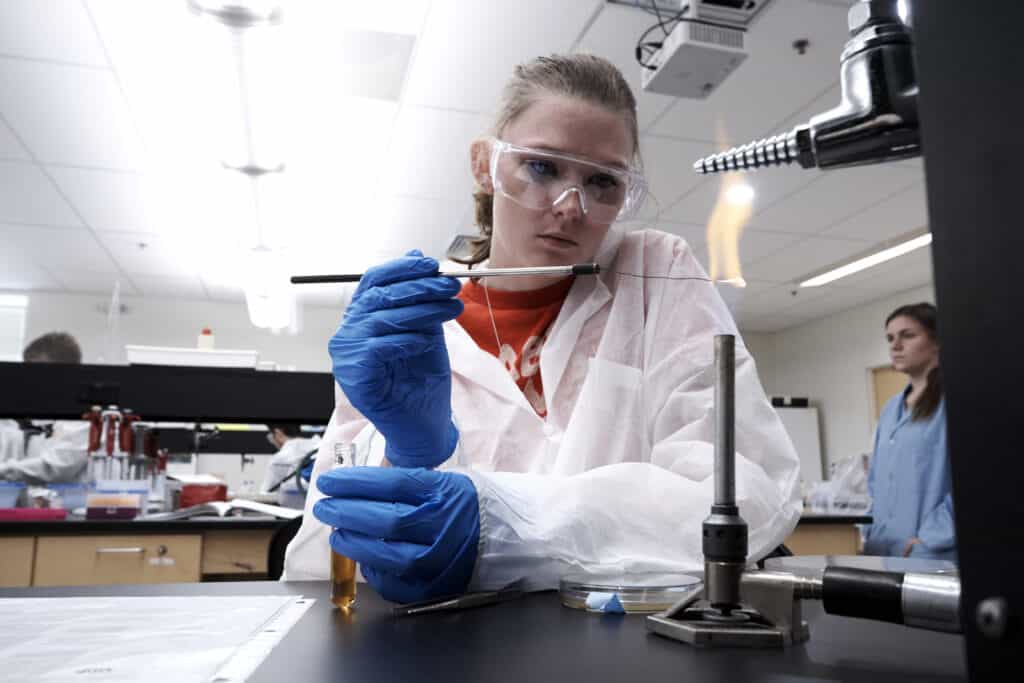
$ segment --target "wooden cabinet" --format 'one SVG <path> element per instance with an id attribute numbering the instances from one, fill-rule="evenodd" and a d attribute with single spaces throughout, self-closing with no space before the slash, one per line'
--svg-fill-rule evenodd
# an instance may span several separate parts
<path id="1" fill-rule="evenodd" d="M 855 555 L 859 553 L 860 539 L 859 530 L 854 523 L 819 524 L 799 524 L 793 532 L 785 541 L 785 545 L 796 555 Z"/>
<path id="2" fill-rule="evenodd" d="M 0 537 L 0 587 L 27 587 L 31 585 L 35 548 L 35 537 Z"/>
<path id="3" fill-rule="evenodd" d="M 37 586 L 192 582 L 199 581 L 202 538 L 196 535 L 183 535 L 39 536 L 36 542 L 35 567 L 32 585 Z"/>
<path id="4" fill-rule="evenodd" d="M 267 571 L 267 563 L 268 549 L 275 530 L 248 530 L 246 531 L 207 531 L 203 533 L 203 548 L 201 570 L 203 575 L 218 574 L 254 574 L 265 575 Z"/>

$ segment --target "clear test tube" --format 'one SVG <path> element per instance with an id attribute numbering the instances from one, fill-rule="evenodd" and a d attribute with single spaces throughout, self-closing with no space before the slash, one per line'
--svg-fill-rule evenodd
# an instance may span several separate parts
<path id="1" fill-rule="evenodd" d="M 331 553 L 331 602 L 340 609 L 349 610 L 356 604 L 356 575 L 357 565 L 355 561 L 336 552 L 332 548 Z M 334 467 L 354 466 L 355 462 L 356 447 L 354 443 L 348 442 L 337 442 L 334 448 Z"/>

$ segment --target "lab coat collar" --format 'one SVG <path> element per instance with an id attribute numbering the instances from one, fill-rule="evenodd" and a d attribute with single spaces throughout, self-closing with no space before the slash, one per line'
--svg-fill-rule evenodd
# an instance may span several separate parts
<path id="1" fill-rule="evenodd" d="M 443 324 L 445 340 L 448 349 L 453 374 L 458 374 L 534 414 L 534 411 L 522 392 L 512 379 L 503 363 L 494 356 L 480 348 L 464 328 L 454 319 Z"/>
<path id="2" fill-rule="evenodd" d="M 554 396 L 585 323 L 611 299 L 611 293 L 601 277 L 589 277 L 583 276 L 576 279 L 558 316 L 552 324 L 540 358 L 540 370 L 545 396 L 549 399 Z"/>
<path id="3" fill-rule="evenodd" d="M 585 323 L 613 297 L 605 281 L 612 274 L 608 272 L 624 236 L 624 231 L 618 226 L 612 225 L 598 250 L 597 259 L 602 275 L 595 277 L 577 277 L 558 316 L 552 325 L 540 359 L 540 371 L 545 394 L 549 399 L 554 396 Z"/>
<path id="4" fill-rule="evenodd" d="M 523 407 L 533 413 L 532 408 L 509 374 L 503 363 L 489 353 L 480 348 L 464 328 L 454 319 L 443 324 L 443 329 L 453 374 L 458 374 L 500 396 Z M 442 269 L 461 269 L 465 266 L 449 261 L 445 261 L 441 265 Z M 485 268 L 489 265 L 486 259 L 478 267 Z"/>
<path id="5" fill-rule="evenodd" d="M 605 275 L 597 277 L 577 277 L 558 315 L 550 328 L 540 359 L 540 370 L 544 394 L 548 402 L 553 397 L 563 376 L 584 324 L 613 297 L 604 280 L 625 234 L 620 228 L 612 225 L 598 251 L 597 261 Z M 515 403 L 532 414 L 536 414 L 522 392 L 509 375 L 501 361 L 480 348 L 456 320 L 445 322 L 443 328 L 452 364 L 452 371 Z"/>

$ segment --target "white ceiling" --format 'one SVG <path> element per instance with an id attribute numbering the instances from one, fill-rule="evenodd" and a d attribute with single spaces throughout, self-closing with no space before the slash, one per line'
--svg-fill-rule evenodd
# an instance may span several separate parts
<path id="1" fill-rule="evenodd" d="M 732 145 L 779 132 L 838 102 L 838 56 L 844 42 L 847 0 L 773 0 L 748 35 L 749 59 L 705 102 L 642 93 L 632 48 L 653 17 L 638 9 L 591 0 L 563 0 L 555 13 L 550 0 L 521 0 L 511 3 L 446 0 L 395 1 L 354 9 L 364 4 L 291 0 L 289 16 L 307 32 L 296 50 L 301 67 L 292 73 L 294 132 L 287 182 L 269 192 L 267 206 L 285 216 L 279 236 L 291 246 L 291 267 L 303 272 L 342 270 L 416 246 L 439 256 L 455 233 L 472 231 L 468 143 L 486 131 L 502 85 L 515 64 L 537 55 L 574 50 L 603 54 L 626 73 L 639 97 L 642 151 L 654 198 L 634 227 L 652 226 L 681 235 L 706 259 L 704 226 L 718 191 L 718 179 L 697 177 L 690 168 L 696 158 L 715 150 L 719 135 Z M 219 255 L 243 217 L 209 208 L 238 190 L 196 165 L 217 159 L 203 99 L 189 96 L 196 55 L 194 25 L 183 0 L 3 0 L 0 4 L 0 289 L 109 293 L 115 279 L 129 295 L 241 301 L 241 290 Z M 917 161 L 824 173 L 786 167 L 748 175 L 756 194 L 754 212 L 740 247 L 749 288 L 729 295 L 743 330 L 775 331 L 932 281 L 927 249 L 825 287 L 793 293 L 793 280 L 927 224 L 922 165 Z M 398 103 L 353 98 L 336 81 L 340 28 L 417 34 Z M 329 287 L 302 291 L 309 304 L 327 304 L 336 298 Z M 810 40 L 810 50 L 801 57 L 790 46 L 797 37 Z"/>

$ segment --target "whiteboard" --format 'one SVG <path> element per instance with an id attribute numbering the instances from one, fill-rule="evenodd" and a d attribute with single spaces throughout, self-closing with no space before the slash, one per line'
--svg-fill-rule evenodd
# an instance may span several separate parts
<path id="1" fill-rule="evenodd" d="M 774 407 L 791 439 L 801 462 L 801 478 L 808 484 L 823 481 L 823 468 L 819 427 L 818 411 L 817 407 Z"/>

